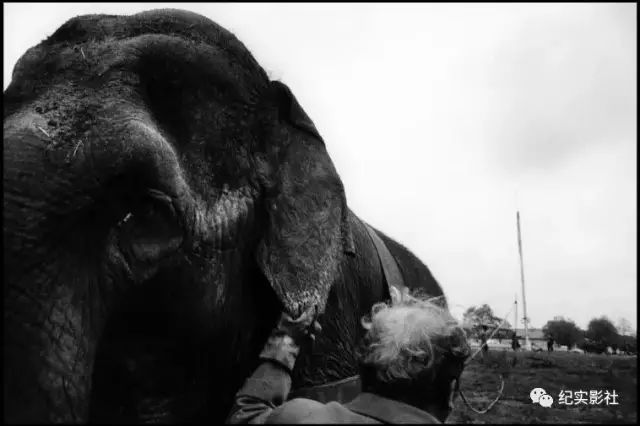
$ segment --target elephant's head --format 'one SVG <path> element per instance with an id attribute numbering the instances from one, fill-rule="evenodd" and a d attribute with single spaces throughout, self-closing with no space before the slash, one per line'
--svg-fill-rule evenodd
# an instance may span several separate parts
<path id="1" fill-rule="evenodd" d="M 135 289 L 169 285 L 173 292 L 190 291 L 201 301 L 205 315 L 240 307 L 247 293 L 240 278 L 247 262 L 233 268 L 223 261 L 229 252 L 243 253 L 267 281 L 286 309 L 294 314 L 315 303 L 323 307 L 343 254 L 351 250 L 344 190 L 319 133 L 285 84 L 270 80 L 241 42 L 226 30 L 207 19 L 192 13 L 162 10 L 127 16 L 90 15 L 71 19 L 46 40 L 25 53 L 16 66 L 4 100 L 4 329 L 5 417 L 6 421 L 43 420 L 65 421 L 86 420 L 94 353 L 109 314 Z"/>

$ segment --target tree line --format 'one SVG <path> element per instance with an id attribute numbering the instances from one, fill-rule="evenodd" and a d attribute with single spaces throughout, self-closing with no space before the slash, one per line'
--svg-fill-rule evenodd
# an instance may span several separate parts
<path id="1" fill-rule="evenodd" d="M 608 347 L 629 352 L 637 352 L 637 339 L 635 334 L 630 334 L 631 328 L 627 321 L 623 319 L 619 322 L 617 328 L 605 315 L 590 321 L 586 330 L 580 329 L 572 320 L 561 317 L 557 317 L 547 322 L 543 328 L 545 337 L 552 337 L 558 344 L 565 345 L 569 348 L 577 347 L 590 352 L 604 352 Z"/>
<path id="2" fill-rule="evenodd" d="M 604 352 L 607 347 L 635 353 L 637 352 L 637 340 L 636 335 L 632 330 L 631 324 L 625 319 L 621 319 L 616 327 L 606 316 L 594 318 L 590 321 L 586 330 L 582 330 L 570 319 L 558 316 L 547 322 L 542 329 L 545 339 L 552 338 L 555 343 L 572 348 L 576 347 L 591 352 Z M 492 331 L 502 323 L 502 327 L 493 336 L 498 339 L 507 339 L 513 336 L 514 330 L 510 323 L 502 318 L 497 317 L 489 305 L 471 306 L 463 313 L 463 326 L 471 336 L 477 337 L 484 325 Z"/>

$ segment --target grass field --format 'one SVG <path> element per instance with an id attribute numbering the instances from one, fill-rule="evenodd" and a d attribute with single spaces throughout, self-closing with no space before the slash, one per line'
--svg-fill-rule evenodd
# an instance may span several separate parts
<path id="1" fill-rule="evenodd" d="M 637 423 L 637 357 L 577 354 L 565 352 L 539 353 L 496 350 L 488 353 L 485 360 L 479 355 L 471 361 L 462 375 L 461 388 L 470 404 L 477 409 L 483 409 L 498 395 L 501 373 L 505 383 L 501 398 L 487 414 L 478 414 L 469 409 L 459 397 L 456 401 L 456 407 L 446 423 L 619 423 Z M 563 391 L 616 391 L 619 405 L 593 404 L 567 405 L 558 403 L 559 393 Z M 555 400 L 549 409 L 531 402 L 530 390 L 537 387 L 543 388 Z"/>

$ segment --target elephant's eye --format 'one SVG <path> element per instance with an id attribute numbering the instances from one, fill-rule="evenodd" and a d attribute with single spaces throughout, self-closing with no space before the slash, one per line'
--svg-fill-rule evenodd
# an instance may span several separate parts
<path id="1" fill-rule="evenodd" d="M 160 203 L 154 200 L 144 199 L 136 202 L 126 214 L 122 218 L 118 223 L 119 228 L 128 224 L 144 225 L 154 221 L 162 221 L 163 218 L 169 220 L 175 216 L 175 212 L 171 206 Z"/>
<path id="2" fill-rule="evenodd" d="M 121 247 L 126 248 L 138 258 L 149 260 L 166 251 L 175 249 L 182 242 L 182 232 L 177 215 L 173 207 L 171 198 L 158 191 L 150 190 L 142 196 L 136 199 L 130 204 L 130 209 L 118 223 Z"/>
<path id="3" fill-rule="evenodd" d="M 160 191 L 152 189 L 148 189 L 142 194 L 139 193 L 127 195 L 122 206 L 123 208 L 118 224 L 120 226 L 134 219 L 138 220 L 144 218 L 150 218 L 154 215 L 162 212 L 169 216 L 175 216 L 176 214 L 170 197 Z"/>
<path id="4" fill-rule="evenodd" d="M 131 213 L 134 220 L 140 221 L 161 220 L 161 216 L 167 216 L 168 219 L 172 214 L 172 210 L 168 207 L 171 205 L 166 205 L 153 199 L 142 199 L 140 204 L 136 205 Z"/>
<path id="5" fill-rule="evenodd" d="M 133 201 L 129 212 L 127 212 L 121 221 L 120 225 L 129 224 L 135 228 L 131 231 L 138 232 L 162 232 L 163 229 L 172 227 L 177 224 L 177 216 L 170 197 L 160 191 L 149 189 L 147 193 Z"/>

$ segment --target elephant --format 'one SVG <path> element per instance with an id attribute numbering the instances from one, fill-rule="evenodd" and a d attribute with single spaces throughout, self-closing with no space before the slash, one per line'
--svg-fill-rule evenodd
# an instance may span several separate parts
<path id="1" fill-rule="evenodd" d="M 238 388 L 258 364 L 258 353 L 282 311 L 295 314 L 316 305 L 323 331 L 313 344 L 304 345 L 292 377 L 294 390 L 330 383 L 357 375 L 356 344 L 363 335 L 360 319 L 375 303 L 389 298 L 384 270 L 366 223 L 348 208 L 344 187 L 319 132 L 287 85 L 271 79 L 243 44 L 233 34 L 207 18 L 191 12 L 162 9 L 130 15 L 89 15 L 72 18 L 18 60 L 4 95 L 3 179 L 4 187 L 4 422 L 122 423 L 224 421 Z M 446 302 L 442 288 L 429 269 L 409 249 L 375 229 L 392 255 L 408 287 Z"/>

